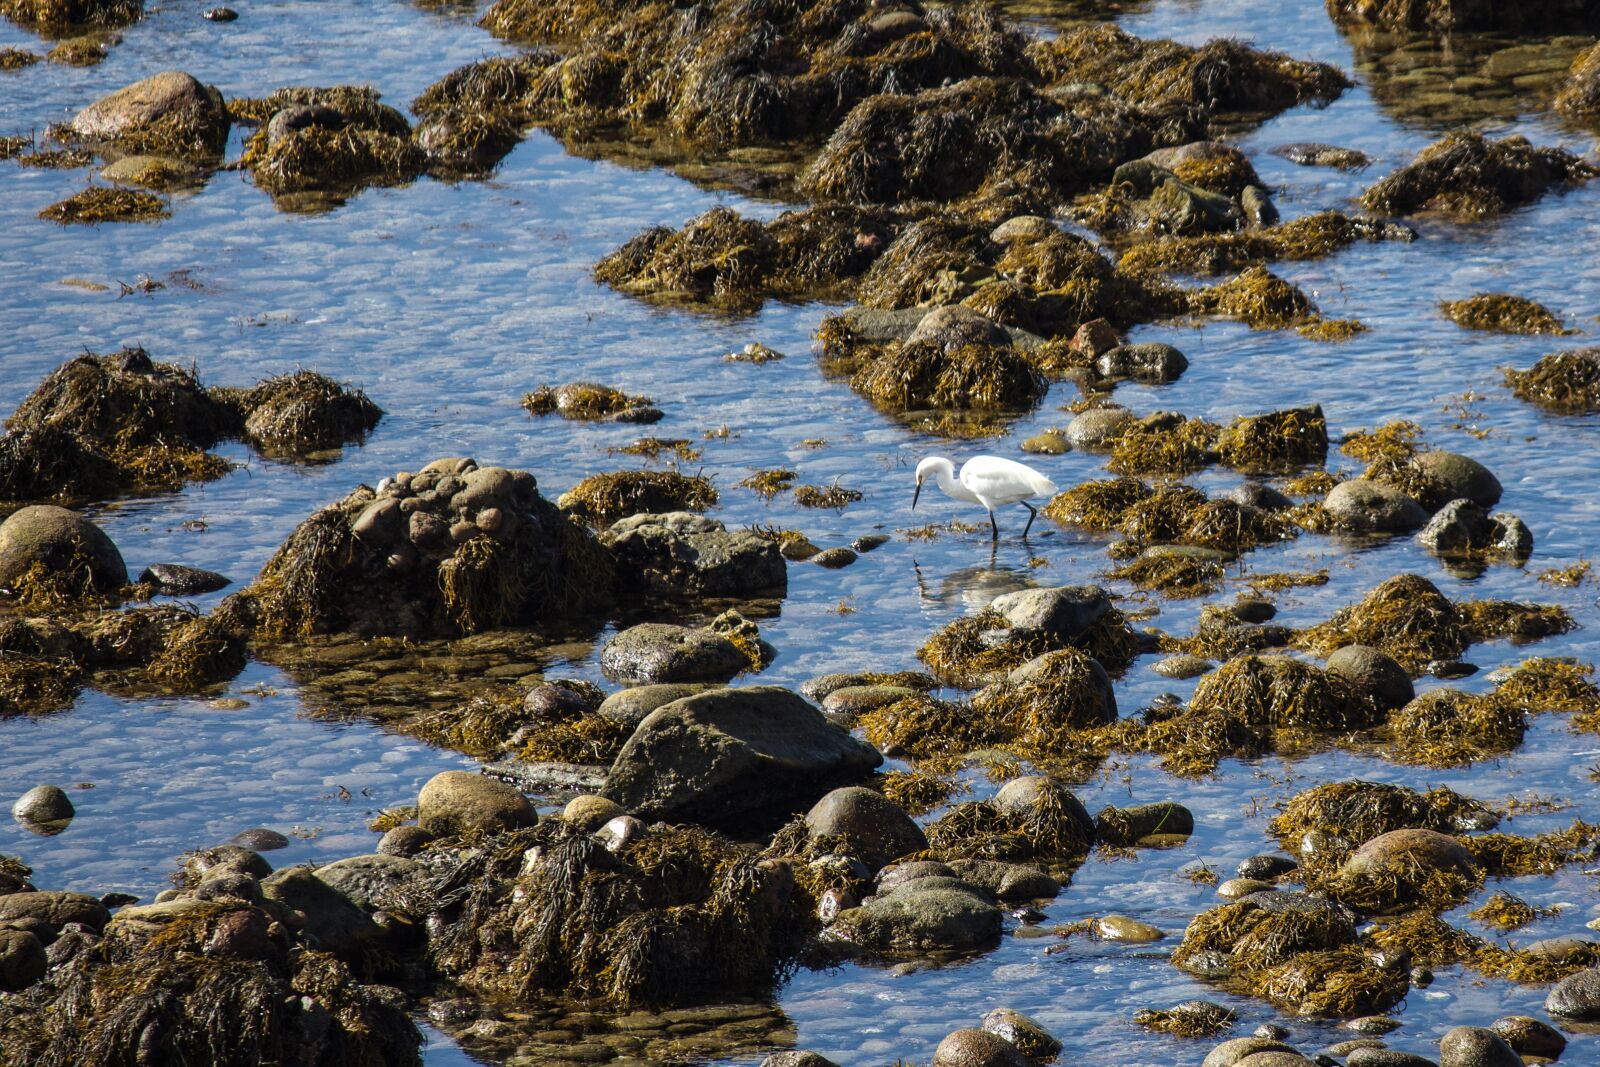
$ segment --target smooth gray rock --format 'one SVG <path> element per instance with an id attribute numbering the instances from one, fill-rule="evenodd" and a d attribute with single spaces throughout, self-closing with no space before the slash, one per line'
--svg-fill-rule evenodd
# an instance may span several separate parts
<path id="1" fill-rule="evenodd" d="M 1461 454 L 1436 450 L 1417 453 L 1412 462 L 1425 473 L 1444 484 L 1453 498 L 1465 497 L 1485 508 L 1493 507 L 1501 498 L 1502 486 L 1492 472 L 1479 462 Z"/>
<path id="2" fill-rule="evenodd" d="M 1440 1041 L 1439 1067 L 1523 1067 L 1522 1057 L 1509 1045 L 1501 1035 L 1488 1028 L 1468 1026 L 1458 1026 L 1447 1032 Z"/>
<path id="3" fill-rule="evenodd" d="M 76 814 L 74 806 L 65 791 L 56 785 L 42 784 L 30 789 L 17 799 L 12 808 L 13 817 L 26 822 L 47 823 L 69 820 Z"/>
<path id="4" fill-rule="evenodd" d="M 822 713 L 796 694 L 777 686 L 709 690 L 665 704 L 644 719 L 618 754 L 601 793 L 642 818 L 720 822 L 751 812 L 809 804 L 832 787 L 855 782 L 878 766 L 883 758 L 876 750 L 826 720 Z"/>
<path id="5" fill-rule="evenodd" d="M 652 712 L 662 706 L 705 689 L 705 684 L 685 683 L 665 683 L 638 686 L 622 690 L 607 697 L 600 705 L 597 712 L 601 716 L 626 726 L 635 727 Z"/>
<path id="6" fill-rule="evenodd" d="M 1063 431 L 1063 435 L 1072 448 L 1083 451 L 1098 451 L 1109 450 L 1113 443 L 1138 422 L 1133 412 L 1121 407 L 1111 406 L 1086 409 L 1073 417 Z"/>
<path id="7" fill-rule="evenodd" d="M 1110 597 L 1101 587 L 1090 585 L 1077 585 L 1026 589 L 1001 595 L 991 602 L 990 608 L 1000 614 L 1011 628 L 1022 633 L 1045 635 L 1061 641 L 1071 641 L 1081 637 L 1105 616 L 1111 607 Z"/>
<path id="8" fill-rule="evenodd" d="M 990 319 L 974 309 L 958 304 L 938 308 L 926 313 L 910 334 L 906 344 L 930 343 L 948 352 L 970 345 L 1009 346 L 1010 339 L 1006 332 Z"/>
<path id="9" fill-rule="evenodd" d="M 726 637 L 707 628 L 694 628 L 662 623 L 642 623 L 629 628 L 616 635 L 602 650 L 600 660 L 602 669 L 608 678 L 626 684 L 654 684 L 674 682 L 726 682 L 751 666 L 749 659 Z"/>
<path id="10" fill-rule="evenodd" d="M 1382 709 L 1389 710 L 1405 706 L 1415 695 L 1414 685 L 1408 673 L 1391 657 L 1379 649 L 1364 645 L 1347 645 L 1335 651 L 1326 661 L 1326 670 L 1346 680 L 1362 691 Z"/>
<path id="11" fill-rule="evenodd" d="M 1418 529 L 1426 523 L 1428 515 L 1421 505 L 1400 490 L 1386 484 L 1365 479 L 1353 479 L 1335 486 L 1324 500 L 1324 508 L 1342 527 L 1353 532 L 1406 533 Z"/>
<path id="12" fill-rule="evenodd" d="M 1564 978 L 1552 987 L 1545 1000 L 1545 1010 L 1551 1015 L 1570 1022 L 1600 1022 L 1600 968 L 1590 968 Z M 0 898 L 2 904 L 9 898 Z"/>

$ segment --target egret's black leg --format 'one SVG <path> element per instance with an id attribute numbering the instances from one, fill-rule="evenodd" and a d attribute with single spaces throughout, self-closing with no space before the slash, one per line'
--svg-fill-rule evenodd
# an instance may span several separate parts
<path id="1" fill-rule="evenodd" d="M 1028 509 L 1030 513 L 1030 517 L 1025 527 L 1022 537 L 1026 539 L 1032 523 L 1037 516 L 1037 509 L 1026 501 L 1022 501 L 1023 506 Z"/>
<path id="2" fill-rule="evenodd" d="M 998 541 L 998 528 L 993 511 L 989 509 L 988 514 L 991 523 L 992 533 L 992 539 Z"/>

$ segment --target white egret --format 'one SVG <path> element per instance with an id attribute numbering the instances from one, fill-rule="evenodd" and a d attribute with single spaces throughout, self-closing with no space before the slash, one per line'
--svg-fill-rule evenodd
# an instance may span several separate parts
<path id="1" fill-rule="evenodd" d="M 998 540 L 998 528 L 994 515 L 995 507 L 1019 502 L 1030 511 L 1030 517 L 1023 533 L 1025 538 L 1038 511 L 1027 501 L 1034 497 L 1054 495 L 1058 488 L 1049 478 L 1033 468 L 1005 458 L 983 455 L 968 460 L 962 467 L 958 480 L 953 462 L 943 456 L 930 456 L 920 461 L 916 470 L 916 488 L 911 507 L 915 508 L 926 479 L 933 477 L 942 491 L 954 500 L 980 504 L 988 513 L 994 538 Z"/>

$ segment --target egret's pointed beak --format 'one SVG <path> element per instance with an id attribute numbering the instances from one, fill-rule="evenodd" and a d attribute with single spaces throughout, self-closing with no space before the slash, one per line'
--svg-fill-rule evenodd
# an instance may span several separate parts
<path id="1" fill-rule="evenodd" d="M 913 498 L 912 509 L 914 510 L 917 504 L 919 498 L 923 483 L 919 481 L 916 485 Z"/>

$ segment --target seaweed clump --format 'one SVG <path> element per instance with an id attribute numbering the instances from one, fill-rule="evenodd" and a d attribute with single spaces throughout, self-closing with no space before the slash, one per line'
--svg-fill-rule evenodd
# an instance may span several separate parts
<path id="1" fill-rule="evenodd" d="M 612 387 L 586 382 L 577 382 L 556 387 L 542 386 L 522 398 L 521 405 L 533 415 L 559 414 L 565 419 L 589 421 L 607 419 L 618 421 L 650 421 L 648 413 L 655 411 L 651 399 L 641 395 L 632 396 Z"/>
<path id="2" fill-rule="evenodd" d="M 1044 630 L 1026 630 L 1010 627 L 1004 616 L 992 608 L 954 620 L 931 636 L 917 651 L 917 656 L 935 676 L 954 684 L 972 687 L 984 684 L 1048 652 L 1072 648 L 1085 652 L 1115 676 L 1125 670 L 1139 652 L 1139 643 L 1122 612 L 1109 607 L 1092 624 L 1073 634 L 1054 633 Z"/>
<path id="3" fill-rule="evenodd" d="M 1412 163 L 1379 181 L 1362 195 L 1361 206 L 1378 213 L 1405 215 L 1428 209 L 1467 219 L 1492 217 L 1539 198 L 1550 188 L 1576 186 L 1600 174 L 1600 170 L 1563 149 L 1535 148 L 1523 137 L 1513 136 L 1493 142 L 1474 132 L 1457 132 L 1423 149 Z"/>
<path id="4" fill-rule="evenodd" d="M 492 837 L 444 866 L 429 885 L 435 935 L 429 944 L 437 970 L 478 994 L 523 999 L 546 993 L 599 999 L 617 1008 L 677 1006 L 765 989 L 785 975 L 814 923 L 814 902 L 787 862 L 768 860 L 698 827 L 658 825 L 622 843 L 615 853 L 558 819 L 545 819 L 538 826 Z"/>
<path id="5" fill-rule="evenodd" d="M 1325 211 L 1261 229 L 1219 234 L 1162 235 L 1137 243 L 1123 253 L 1119 262 L 1122 269 L 1138 273 L 1168 272 L 1195 275 L 1218 275 L 1276 261 L 1318 260 L 1358 241 L 1413 240 L 1415 235 L 1406 227 L 1354 218 L 1335 211 Z"/>
<path id="6" fill-rule="evenodd" d="M 1419 695 L 1391 716 L 1387 727 L 1391 745 L 1385 751 L 1399 762 L 1437 767 L 1461 766 L 1508 753 L 1521 744 L 1526 724 L 1523 710 L 1499 694 L 1479 695 L 1442 687 Z"/>
<path id="7" fill-rule="evenodd" d="M 1287 656 L 1247 656 L 1232 659 L 1201 679 L 1189 704 L 1191 712 L 1231 713 L 1253 727 L 1271 727 L 1323 732 L 1342 732 L 1368 727 L 1381 719 L 1381 712 L 1371 701 L 1341 677 Z"/>
<path id="8" fill-rule="evenodd" d="M 1450 320 L 1465 328 L 1482 331 L 1517 334 L 1545 334 L 1564 335 L 1574 332 L 1564 327 L 1556 315 L 1543 305 L 1528 299 L 1500 293 L 1482 293 L 1457 301 L 1446 301 L 1441 304 L 1442 310 Z"/>
<path id="9" fill-rule="evenodd" d="M 1584 117 L 1590 117 L 1600 114 L 1600 45 L 1596 45 L 1579 54 L 1573 63 L 1567 79 L 1563 84 L 1554 101 L 1557 110 L 1569 115 Z"/>
<path id="10" fill-rule="evenodd" d="M 1360 324 L 1347 320 L 1332 320 L 1324 318 L 1309 298 L 1296 286 L 1260 266 L 1252 266 L 1225 282 L 1189 293 L 1190 310 L 1196 315 L 1215 315 L 1236 319 L 1257 330 L 1273 330 L 1291 328 L 1314 340 L 1343 340 L 1364 329 Z"/>
<path id="11" fill-rule="evenodd" d="M 155 194 L 138 190 L 100 186 L 91 186 L 41 210 L 39 218 L 64 224 L 97 224 L 107 222 L 149 222 L 170 217 L 170 211 L 165 200 Z"/>
<path id="12" fill-rule="evenodd" d="M 0 0 L 0 14 L 19 25 L 41 32 L 55 34 L 77 27 L 121 28 L 139 20 L 143 13 L 143 0 Z"/>
<path id="13" fill-rule="evenodd" d="M 347 443 L 360 441 L 382 419 L 383 411 L 360 389 L 348 390 L 326 376 L 306 369 L 270 378 L 244 390 L 213 390 L 237 409 L 242 419 L 244 439 L 264 455 L 295 457 L 338 448 Z"/>
<path id="14" fill-rule="evenodd" d="M 1600 411 L 1600 348 L 1583 348 L 1544 356 L 1529 370 L 1506 369 L 1504 373 L 1506 383 L 1518 398 L 1557 412 L 1570 413 L 1584 413 Z"/>
<path id="15" fill-rule="evenodd" d="M 239 899 L 211 901 L 184 899 L 120 913 L 103 931 L 63 935 L 48 975 L 21 992 L 0 997 L 0 1055 L 10 1062 L 49 1067 L 97 1067 L 148 1062 L 203 1063 L 234 1067 L 270 1062 L 359 1064 L 365 1067 L 417 1067 L 422 1037 L 407 1015 L 404 997 L 390 987 L 365 985 L 342 961 L 285 932 L 289 924 L 274 904 L 252 906 Z"/>
<path id="16" fill-rule="evenodd" d="M 560 497 L 558 503 L 561 508 L 579 520 L 594 526 L 604 527 L 631 515 L 686 511 L 702 512 L 718 503 L 718 492 L 705 477 L 668 471 L 621 471 L 594 475 L 584 479 Z"/>
<path id="17" fill-rule="evenodd" d="M 1371 590 L 1360 602 L 1339 610 L 1325 622 L 1299 632 L 1295 637 L 1295 645 L 1324 656 L 1345 645 L 1360 644 L 1379 648 L 1412 670 L 1418 670 L 1430 660 L 1458 658 L 1472 640 L 1458 609 L 1430 581 L 1417 575 L 1401 574 L 1385 580 Z"/>
<path id="18" fill-rule="evenodd" d="M 613 567 L 609 555 L 590 533 L 538 493 L 536 480 L 526 472 L 479 466 L 471 459 L 444 459 L 386 480 L 378 493 L 364 486 L 302 522 L 272 556 L 253 585 L 225 601 L 214 615 L 231 627 L 274 642 L 337 632 L 393 636 L 458 635 L 511 626 L 570 627 L 611 603 Z"/>
<path id="19" fill-rule="evenodd" d="M 1491 810 L 1477 801 L 1440 786 L 1423 794 L 1404 786 L 1356 780 L 1320 784 L 1296 794 L 1270 822 L 1267 830 L 1292 851 L 1298 851 L 1308 832 L 1325 835 L 1355 847 L 1382 834 L 1401 829 L 1425 829 L 1447 834 L 1492 828 L 1499 820 Z"/>
<path id="20" fill-rule="evenodd" d="M 426 167 L 426 154 L 412 141 L 409 123 L 396 109 L 380 103 L 379 93 L 365 86 L 337 86 L 330 88 L 283 88 L 261 101 L 260 112 L 271 115 L 247 143 L 242 161 L 252 172 L 258 185 L 278 198 L 293 194 L 317 194 L 339 198 L 368 186 L 402 184 L 418 177 Z"/>

